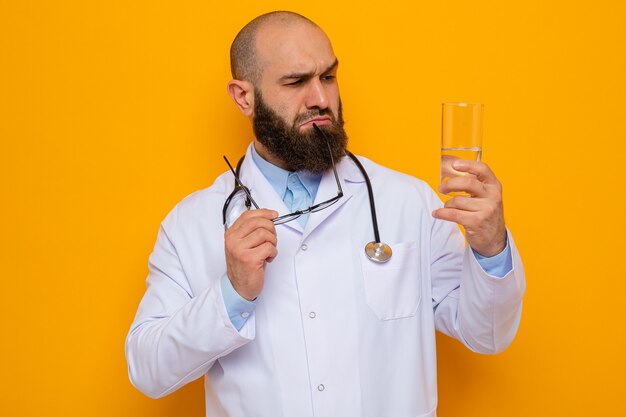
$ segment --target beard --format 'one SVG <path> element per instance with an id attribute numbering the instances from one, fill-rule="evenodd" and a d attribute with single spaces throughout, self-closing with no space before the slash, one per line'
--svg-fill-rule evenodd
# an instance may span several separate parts
<path id="1" fill-rule="evenodd" d="M 264 102 L 261 92 L 256 89 L 253 122 L 253 130 L 256 138 L 266 149 L 273 156 L 281 161 L 289 171 L 307 171 L 313 173 L 320 173 L 332 167 L 331 153 L 334 160 L 338 161 L 344 155 L 348 139 L 343 126 L 344 124 L 341 101 L 339 101 L 338 114 L 336 118 L 330 109 L 313 108 L 305 113 L 298 115 L 291 126 L 276 112 Z M 303 133 L 299 129 L 300 124 L 319 116 L 327 116 L 331 118 L 331 125 L 319 126 L 329 142 L 312 127 Z"/>

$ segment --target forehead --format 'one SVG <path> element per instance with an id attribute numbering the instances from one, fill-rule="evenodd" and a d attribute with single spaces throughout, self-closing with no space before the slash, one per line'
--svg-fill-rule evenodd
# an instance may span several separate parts
<path id="1" fill-rule="evenodd" d="M 259 30 L 256 39 L 257 56 L 264 77 L 279 77 L 289 73 L 304 73 L 315 72 L 329 67 L 336 60 L 330 41 L 323 31 L 319 28 L 307 23 L 296 23 L 287 25 L 269 25 Z"/>

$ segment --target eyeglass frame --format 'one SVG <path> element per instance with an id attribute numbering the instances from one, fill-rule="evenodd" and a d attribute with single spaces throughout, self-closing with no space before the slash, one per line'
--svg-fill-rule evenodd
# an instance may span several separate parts
<path id="1" fill-rule="evenodd" d="M 344 195 L 336 169 L 336 166 L 327 136 L 314 123 L 313 126 L 323 137 L 326 141 L 331 159 L 332 167 L 338 188 L 337 195 L 328 200 L 315 204 L 304 210 L 297 210 L 291 213 L 280 216 L 270 220 L 276 225 L 287 223 L 298 218 L 304 214 L 318 212 L 335 204 Z M 244 158 L 242 157 L 238 163 L 236 171 L 232 166 L 224 154 L 223 157 L 234 176 L 236 184 L 234 189 L 225 201 L 222 212 L 223 216 L 223 223 L 226 229 L 226 213 L 229 205 L 233 197 L 241 190 L 246 194 L 246 206 L 249 210 L 253 205 L 256 209 L 260 209 L 258 205 L 252 197 L 249 189 L 240 181 L 238 173 Z"/>

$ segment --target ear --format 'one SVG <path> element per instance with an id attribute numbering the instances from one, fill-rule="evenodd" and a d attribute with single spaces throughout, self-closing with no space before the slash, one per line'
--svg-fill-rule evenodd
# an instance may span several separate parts
<path id="1" fill-rule="evenodd" d="M 228 84 L 227 88 L 230 96 L 244 116 L 248 117 L 252 116 L 254 107 L 254 89 L 253 84 L 247 81 L 236 80 L 232 79 Z"/>

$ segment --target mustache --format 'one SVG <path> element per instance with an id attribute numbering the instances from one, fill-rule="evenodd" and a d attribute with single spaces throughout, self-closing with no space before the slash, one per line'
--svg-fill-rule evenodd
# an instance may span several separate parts
<path id="1" fill-rule="evenodd" d="M 335 124 L 336 118 L 332 111 L 328 108 L 324 109 L 318 108 L 314 108 L 309 110 L 304 113 L 300 114 L 296 117 L 294 121 L 293 126 L 298 126 L 315 118 L 321 116 L 326 116 L 330 118 L 333 123 Z"/>

